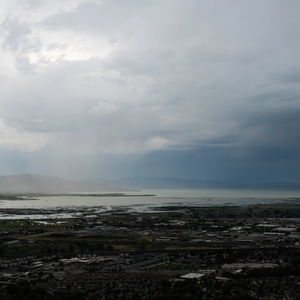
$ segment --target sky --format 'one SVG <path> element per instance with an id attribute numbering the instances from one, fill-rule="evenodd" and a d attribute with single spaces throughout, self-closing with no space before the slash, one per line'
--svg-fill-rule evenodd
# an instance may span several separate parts
<path id="1" fill-rule="evenodd" d="M 287 181 L 300 182 L 300 2 L 296 0 L 186 0 L 2 0 L 0 4 L 0 174 L 30 173 L 86 179 L 150 176 L 251 182 L 272 181 Z"/>

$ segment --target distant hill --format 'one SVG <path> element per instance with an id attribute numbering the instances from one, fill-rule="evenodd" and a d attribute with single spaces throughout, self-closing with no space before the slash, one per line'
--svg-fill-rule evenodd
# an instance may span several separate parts
<path id="1" fill-rule="evenodd" d="M 116 188 L 112 188 L 101 184 L 78 181 L 69 180 L 62 178 L 28 174 L 17 174 L 19 175 L 0 176 L 0 193 L 69 193 L 92 192 L 102 192 L 116 190 Z"/>
<path id="2" fill-rule="evenodd" d="M 101 180 L 104 184 L 71 180 L 63 178 L 28 174 L 17 174 L 19 175 L 0 176 L 0 193 L 47 193 L 51 194 L 64 193 L 96 193 L 118 191 L 125 191 L 129 189 L 158 189 L 203 188 L 228 188 L 232 189 L 245 188 L 250 188 L 266 189 L 270 188 L 275 189 L 300 189 L 300 184 L 296 183 L 282 182 L 268 182 L 247 184 L 218 181 L 193 179 L 185 179 L 158 177 L 146 177 L 124 178 L 109 180 Z"/>
<path id="3" fill-rule="evenodd" d="M 173 188 L 213 188 L 220 187 L 218 188 L 229 187 L 237 187 L 237 184 L 219 181 L 202 180 L 194 179 L 166 178 L 168 177 L 135 177 L 133 178 L 122 178 L 103 181 L 107 184 L 113 186 L 125 186 L 129 188 L 160 188 L 164 189 Z"/>
<path id="4" fill-rule="evenodd" d="M 246 183 L 242 183 L 222 181 L 191 179 L 170 178 L 166 177 L 134 177 L 132 178 L 123 178 L 108 180 L 102 180 L 102 182 L 111 186 L 123 186 L 127 188 L 132 188 L 139 189 L 137 188 L 145 189 L 149 188 L 150 189 L 155 188 L 159 189 L 186 188 L 222 188 L 237 189 L 241 188 L 258 189 L 300 189 L 300 183 L 282 182 L 268 182 Z"/>

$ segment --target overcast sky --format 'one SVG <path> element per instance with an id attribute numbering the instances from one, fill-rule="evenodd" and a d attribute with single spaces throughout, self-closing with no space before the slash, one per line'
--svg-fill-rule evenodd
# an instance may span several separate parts
<path id="1" fill-rule="evenodd" d="M 0 174 L 25 172 L 83 178 L 94 178 L 140 176 L 162 176 L 224 180 L 265 181 L 279 180 L 300 181 L 300 1 L 296 0 L 185 0 L 1 0 L 0 7 Z"/>

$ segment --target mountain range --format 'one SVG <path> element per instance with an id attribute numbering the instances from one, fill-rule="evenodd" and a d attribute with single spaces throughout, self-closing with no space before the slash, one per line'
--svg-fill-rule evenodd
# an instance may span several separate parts
<path id="1" fill-rule="evenodd" d="M 188 179 L 173 178 L 163 177 L 133 177 L 131 178 L 123 178 L 107 180 L 102 180 L 100 181 L 110 186 L 122 186 L 127 188 L 156 189 L 162 188 L 160 189 L 193 188 L 219 188 L 240 189 L 247 188 L 268 189 L 266 188 L 275 189 L 300 189 L 300 183 L 286 182 L 263 182 L 251 183 L 222 181 L 212 180 Z"/>
<path id="2" fill-rule="evenodd" d="M 267 188 L 276 189 L 300 189 L 300 183 L 280 182 L 272 182 L 252 183 L 250 184 L 208 180 L 171 178 L 161 177 L 145 177 L 123 178 L 107 180 L 94 180 L 90 182 L 74 180 L 70 180 L 63 178 L 29 174 L 18 174 L 16 175 L 10 175 L 0 176 L 0 193 L 50 193 L 54 194 L 63 193 L 100 193 L 116 191 L 125 191 L 129 189 L 176 189 L 187 188 L 227 188 L 231 189 L 246 188 L 254 188 L 263 189 Z M 101 184 L 97 182 L 103 182 Z"/>
<path id="3" fill-rule="evenodd" d="M 69 193 L 98 192 L 102 192 L 116 190 L 116 188 L 113 189 L 105 185 L 94 183 L 80 181 L 70 180 L 64 178 L 58 177 L 54 177 L 38 175 L 26 174 L 20 174 L 16 175 L 0 176 L 0 193 Z"/>

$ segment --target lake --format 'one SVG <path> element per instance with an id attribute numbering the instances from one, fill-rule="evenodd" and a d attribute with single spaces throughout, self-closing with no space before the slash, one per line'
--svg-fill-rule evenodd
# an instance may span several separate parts
<path id="1" fill-rule="evenodd" d="M 138 210 L 145 209 L 154 206 L 166 206 L 173 205 L 177 206 L 181 205 L 194 206 L 236 205 L 241 205 L 291 202 L 295 201 L 300 203 L 300 190 L 253 189 L 153 189 L 149 190 L 144 190 L 127 192 L 128 196 L 90 196 L 86 195 L 76 196 L 72 195 L 68 196 L 40 196 L 35 200 L 28 199 L 20 200 L 0 200 L 0 208 L 37 209 L 54 209 L 63 208 L 86 207 L 105 207 L 110 210 L 112 207 L 129 206 Z M 143 196 L 146 194 L 153 194 L 156 196 Z"/>

